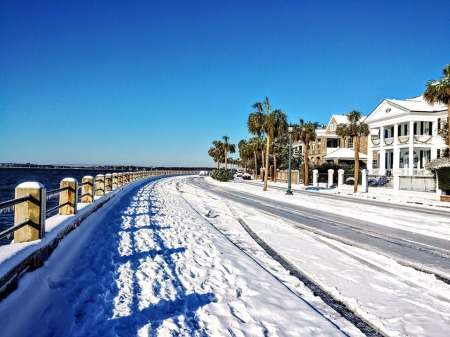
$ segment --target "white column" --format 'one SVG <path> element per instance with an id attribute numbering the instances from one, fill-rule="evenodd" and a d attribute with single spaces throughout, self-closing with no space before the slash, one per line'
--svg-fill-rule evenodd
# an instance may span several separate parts
<path id="1" fill-rule="evenodd" d="M 384 128 L 382 125 L 380 128 L 380 149 L 379 154 L 380 158 L 379 163 L 379 175 L 385 175 L 386 173 L 386 168 L 385 170 L 386 165 L 386 161 L 385 160 L 386 156 L 386 152 L 384 146 Z"/>
<path id="2" fill-rule="evenodd" d="M 394 135 L 393 160 L 393 170 L 394 172 L 399 170 L 400 152 L 398 141 L 398 124 L 394 124 Z"/>
<path id="3" fill-rule="evenodd" d="M 408 171 L 408 175 L 411 176 L 413 175 L 414 163 L 414 121 L 410 121 L 409 125 L 410 129 L 409 134 L 409 152 Z"/>
<path id="4" fill-rule="evenodd" d="M 432 134 L 433 139 L 432 140 L 433 147 L 432 145 L 431 149 L 431 160 L 436 159 L 437 159 L 437 150 L 436 141 L 439 136 L 438 135 L 438 131 L 437 127 L 438 123 L 437 122 L 437 118 L 432 121 L 433 125 Z"/>
<path id="5" fill-rule="evenodd" d="M 372 142 L 372 138 L 371 133 L 369 133 L 368 138 L 368 144 L 367 149 L 368 147 L 367 156 L 367 169 L 368 169 L 371 174 L 373 170 L 373 153 L 372 146 L 373 146 Z"/>

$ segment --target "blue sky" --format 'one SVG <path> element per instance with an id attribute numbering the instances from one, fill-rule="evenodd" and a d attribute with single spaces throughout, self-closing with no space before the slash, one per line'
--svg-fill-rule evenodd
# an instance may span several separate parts
<path id="1" fill-rule="evenodd" d="M 292 123 L 301 119 L 326 123 L 332 114 L 343 114 L 356 109 L 367 115 L 385 98 L 403 99 L 419 95 L 424 91 L 426 80 L 440 78 L 443 67 L 450 62 L 450 0 L 337 1 L 232 1 L 136 1 L 82 1 L 42 1 L 0 0 L 0 162 L 67 163 L 172 166 L 215 166 L 207 153 L 212 141 L 227 135 L 234 144 L 249 138 L 246 123 L 252 104 L 269 95 L 273 108 L 283 109 Z"/>

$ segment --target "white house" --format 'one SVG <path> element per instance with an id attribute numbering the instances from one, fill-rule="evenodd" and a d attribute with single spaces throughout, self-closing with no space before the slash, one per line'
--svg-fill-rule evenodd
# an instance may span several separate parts
<path id="1" fill-rule="evenodd" d="M 411 176 L 428 174 L 425 168 L 426 163 L 433 159 L 439 158 L 442 152 L 446 147 L 444 140 L 438 135 L 438 131 L 448 115 L 447 106 L 443 104 L 427 104 L 421 95 L 407 100 L 385 99 L 379 104 L 364 121 L 372 129 L 368 141 L 368 159 L 367 167 L 370 174 L 379 175 L 394 174 Z"/>

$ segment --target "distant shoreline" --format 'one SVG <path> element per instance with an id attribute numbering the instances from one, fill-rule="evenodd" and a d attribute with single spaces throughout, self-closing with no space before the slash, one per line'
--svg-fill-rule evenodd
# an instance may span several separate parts
<path id="1" fill-rule="evenodd" d="M 61 170 L 108 170 L 115 171 L 113 170 L 122 171 L 146 171 L 169 170 L 178 170 L 182 171 L 187 170 L 214 170 L 210 167 L 152 167 L 130 166 L 74 166 L 52 165 L 42 165 L 32 164 L 27 166 L 18 164 L 10 165 L 0 164 L 0 169 L 45 169 L 52 170 L 56 169 Z"/>

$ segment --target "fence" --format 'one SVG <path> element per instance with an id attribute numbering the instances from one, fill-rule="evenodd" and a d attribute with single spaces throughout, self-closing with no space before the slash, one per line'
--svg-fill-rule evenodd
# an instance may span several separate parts
<path id="1" fill-rule="evenodd" d="M 399 176 L 399 190 L 406 190 L 420 192 L 436 192 L 436 183 L 433 176 Z"/>
<path id="2" fill-rule="evenodd" d="M 37 240 L 43 238 L 45 234 L 45 220 L 57 211 L 61 215 L 73 215 L 77 213 L 77 205 L 79 202 L 84 203 L 90 203 L 94 202 L 95 196 L 100 197 L 122 186 L 130 183 L 150 176 L 167 175 L 192 174 L 196 172 L 188 171 L 143 171 L 141 172 L 133 172 L 106 174 L 107 175 L 100 174 L 95 177 L 89 176 L 83 177 L 80 185 L 77 180 L 72 178 L 65 178 L 60 183 L 60 188 L 47 191 L 45 187 L 38 182 L 26 182 L 18 185 L 15 190 L 15 199 L 0 203 L 0 210 L 5 209 L 9 211 L 14 211 L 14 225 L 0 233 L 0 239 L 4 238 L 14 233 L 14 243 L 27 242 Z M 59 195 L 59 204 L 51 208 L 47 207 L 46 200 Z"/>

